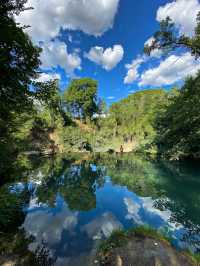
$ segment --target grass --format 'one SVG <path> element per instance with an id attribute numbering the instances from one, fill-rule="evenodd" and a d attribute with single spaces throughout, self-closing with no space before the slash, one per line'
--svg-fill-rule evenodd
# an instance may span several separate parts
<path id="1" fill-rule="evenodd" d="M 144 226 L 137 227 L 133 229 L 130 229 L 129 231 L 134 233 L 136 235 L 134 236 L 144 237 L 148 237 L 155 238 L 161 241 L 163 241 L 167 243 L 170 243 L 171 242 L 171 238 L 166 234 L 162 234 L 156 230 L 146 225 Z"/>
<path id="2" fill-rule="evenodd" d="M 200 253 L 198 253 L 194 254 L 190 251 L 187 250 L 182 253 L 184 254 L 189 257 L 190 257 L 190 258 L 196 266 L 200 266 Z"/>
<path id="3" fill-rule="evenodd" d="M 161 241 L 163 241 L 167 244 L 170 244 L 170 238 L 166 235 L 164 235 L 146 225 L 144 226 L 142 226 L 134 228 L 127 230 L 118 230 L 113 232 L 109 238 L 101 243 L 99 247 L 99 252 L 102 253 L 106 253 L 110 251 L 115 248 L 123 246 L 128 242 L 130 238 L 135 236 L 140 237 L 149 237 L 157 239 Z"/>
<path id="4" fill-rule="evenodd" d="M 128 231 L 116 230 L 118 231 L 114 231 L 109 238 L 101 243 L 99 247 L 99 252 L 102 253 L 106 253 L 115 248 L 120 247 L 126 244 L 129 238 L 129 234 Z"/>

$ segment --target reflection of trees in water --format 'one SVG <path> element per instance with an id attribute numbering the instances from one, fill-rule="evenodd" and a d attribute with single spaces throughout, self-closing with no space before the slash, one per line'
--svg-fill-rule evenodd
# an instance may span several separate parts
<path id="1" fill-rule="evenodd" d="M 68 204 L 69 208 L 72 210 L 77 210 L 86 211 L 96 207 L 96 194 L 95 196 L 96 189 L 103 185 L 104 181 L 103 177 L 104 177 L 103 173 L 101 168 L 97 168 L 93 169 L 92 165 L 84 160 L 80 165 L 75 165 L 71 168 L 69 170 L 64 176 L 64 186 L 61 187 L 60 191 L 62 195 Z"/>
<path id="2" fill-rule="evenodd" d="M 92 165 L 90 162 L 83 161 L 78 164 L 72 164 L 71 166 L 64 164 L 60 171 L 52 171 L 45 179 L 41 186 L 39 186 L 36 192 L 39 202 L 51 204 L 54 204 L 56 197 L 58 193 L 64 198 L 68 205 L 71 210 L 80 210 L 84 211 L 89 210 L 96 207 L 96 197 L 95 193 L 97 188 L 103 185 L 104 181 L 104 175 L 102 169 Z"/>
<path id="3" fill-rule="evenodd" d="M 181 241 L 185 242 L 188 246 L 193 247 L 199 252 L 200 250 L 200 225 L 195 220 L 191 220 L 191 216 L 188 214 L 187 210 L 188 206 L 186 205 L 182 205 L 179 203 L 166 198 L 162 198 L 164 199 L 158 199 L 154 201 L 154 207 L 162 211 L 169 210 L 171 211 L 171 215 L 169 219 L 169 222 L 175 224 L 181 224 L 184 228 L 185 230 L 182 237 Z"/>
<path id="4" fill-rule="evenodd" d="M 147 197 L 151 197 L 155 199 L 154 207 L 162 211 L 170 210 L 171 214 L 170 220 L 169 222 L 181 224 L 185 227 L 186 230 L 182 240 L 186 242 L 190 245 L 194 245 L 199 248 L 200 224 L 200 198 L 199 194 L 200 188 L 200 168 L 198 164 L 187 162 L 178 162 L 174 163 L 166 162 L 154 162 L 148 161 L 134 155 L 129 154 L 121 156 L 106 155 L 100 157 L 99 163 L 106 165 L 107 173 L 111 178 L 113 183 L 123 186 L 127 186 L 130 191 L 132 191 L 140 196 Z"/>
<path id="5" fill-rule="evenodd" d="M 158 199 L 155 202 L 155 207 L 161 210 L 170 210 L 171 212 L 170 222 L 175 223 L 182 224 L 185 229 L 182 240 L 188 244 L 189 246 L 193 246 L 199 249 L 200 237 L 200 199 L 199 195 L 200 187 L 200 169 L 198 165 L 194 163 L 185 162 L 177 163 L 173 163 L 166 162 L 159 164 L 160 174 L 160 181 L 156 185 L 158 190 L 162 189 L 165 191 L 164 198 Z"/>
<path id="6" fill-rule="evenodd" d="M 155 185 L 158 181 L 157 176 L 158 178 L 158 170 L 152 163 L 141 158 L 133 154 L 128 154 L 120 155 L 115 156 L 111 155 L 102 155 L 96 164 L 104 165 L 106 168 L 106 174 L 111 177 L 112 183 L 115 184 L 127 187 L 131 191 L 132 191 L 140 196 L 150 196 L 154 198 L 158 197 L 163 192 L 156 189 Z"/>
<path id="7" fill-rule="evenodd" d="M 29 261 L 30 265 L 41 266 L 53 266 L 55 262 L 56 258 L 52 257 L 49 250 L 44 246 L 39 246 L 34 253 L 33 258 L 32 256 L 32 261 Z"/>
<path id="8" fill-rule="evenodd" d="M 26 157 L 22 157 L 20 163 L 19 171 L 13 173 L 13 175 L 22 176 L 24 181 L 28 180 L 32 180 L 38 181 L 40 176 L 40 182 L 37 186 L 34 197 L 38 199 L 38 203 L 45 203 L 50 207 L 55 205 L 56 198 L 59 193 L 62 196 L 71 210 L 87 211 L 96 207 L 96 190 L 104 185 L 104 175 L 110 176 L 113 183 L 118 185 L 125 186 L 130 190 L 143 197 L 151 197 L 155 199 L 154 207 L 160 210 L 171 210 L 170 222 L 181 224 L 187 229 L 182 239 L 191 245 L 198 245 L 199 241 L 196 235 L 200 235 L 200 198 L 199 194 L 200 184 L 200 179 L 199 166 L 177 163 L 164 163 L 147 161 L 132 154 L 124 155 L 100 155 L 90 159 L 81 161 L 77 161 L 73 156 L 68 156 L 66 160 L 61 157 L 41 158 L 29 161 Z M 19 195 L 11 196 L 10 192 L 4 194 L 1 188 L 1 194 L 6 204 L 11 203 L 10 211 L 4 212 L 8 217 L 9 213 L 17 223 L 15 230 L 24 218 L 22 210 L 23 204 L 29 200 L 30 194 L 27 200 L 22 199 L 22 205 L 18 205 Z M 6 208 L 0 199 L 0 220 L 2 214 L 1 210 Z M 22 219 L 14 215 L 12 209 L 16 211 Z M 40 247 L 41 254 L 47 252 Z M 45 265 L 44 261 L 41 265 Z M 41 258 L 46 257 L 41 255 Z"/>
<path id="9" fill-rule="evenodd" d="M 14 182 L 6 184 L 0 187 L 0 263 L 1 265 L 5 263 L 9 260 L 13 260 L 16 265 L 26 266 L 29 265 L 53 265 L 53 261 L 47 249 L 43 246 L 39 246 L 33 255 L 33 253 L 29 251 L 28 246 L 34 240 L 31 238 L 27 238 L 22 230 L 18 230 L 19 226 L 23 223 L 26 215 L 24 212 L 24 208 L 29 202 L 34 193 L 34 186 L 30 186 L 30 182 L 38 182 L 39 177 L 43 180 L 45 185 L 47 180 L 59 177 L 65 168 L 62 167 L 65 163 L 65 167 L 74 160 L 70 157 L 69 162 L 58 157 L 45 157 L 30 157 L 26 155 L 21 155 L 15 163 L 11 165 L 5 181 Z M 45 195 L 45 193 L 49 190 L 45 188 L 41 194 Z M 4 174 L 4 167 L 0 172 Z M 9 161 L 7 166 L 9 169 Z M 48 194 L 45 199 L 49 196 Z"/>
<path id="10" fill-rule="evenodd" d="M 28 247 L 31 242 L 33 241 L 33 237 L 27 238 L 23 230 L 19 231 L 13 235 L 9 235 L 9 239 L 4 237 L 4 245 L 5 249 L 2 253 L 2 249 L 1 251 L 2 257 L 0 257 L 0 264 L 3 265 L 10 265 L 10 261 L 13 261 L 13 265 L 20 266 L 25 266 L 29 265 L 34 266 L 53 266 L 56 259 L 52 257 L 49 250 L 46 247 L 42 246 L 38 246 L 35 252 L 34 253 L 30 251 Z"/>
<path id="11" fill-rule="evenodd" d="M 11 232 L 16 231 L 17 227 L 23 223 L 25 216 L 23 209 L 26 203 L 29 201 L 31 194 L 29 190 L 27 185 L 24 185 L 21 190 L 11 186 L 12 185 L 4 185 L 4 186 L 0 188 L 0 232 Z"/>

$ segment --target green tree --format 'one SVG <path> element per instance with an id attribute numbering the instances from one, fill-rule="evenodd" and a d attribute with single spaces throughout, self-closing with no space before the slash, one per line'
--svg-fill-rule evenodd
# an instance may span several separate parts
<path id="1" fill-rule="evenodd" d="M 39 56 L 41 49 L 33 45 L 28 35 L 23 32 L 23 27 L 15 23 L 14 16 L 25 10 L 24 5 L 27 1 L 23 0 L 2 0 L 0 6 L 0 78 L 0 106 L 1 104 L 0 113 L 0 144 L 7 139 L 8 139 L 10 132 L 14 130 L 13 120 L 17 114 L 25 111 L 29 111 L 33 98 L 33 93 L 30 89 L 31 80 L 37 77 L 37 70 L 40 64 Z"/>
<path id="2" fill-rule="evenodd" d="M 63 113 L 61 99 L 60 90 L 58 84 L 58 80 L 51 80 L 53 81 L 41 82 L 36 82 L 34 83 L 35 93 L 36 99 L 38 99 L 42 105 L 49 109 L 50 114 L 51 118 L 51 125 L 53 129 L 55 126 L 56 116 L 64 114 Z"/>
<path id="3" fill-rule="evenodd" d="M 148 90 L 135 93 L 122 100 L 118 102 L 113 104 L 110 108 L 110 115 L 113 119 L 113 124 L 114 122 L 113 128 L 116 134 L 114 135 L 121 135 L 132 136 L 133 138 L 140 139 L 148 138 L 149 140 L 153 138 L 155 134 L 154 127 L 153 129 L 155 119 L 157 114 L 164 107 L 162 107 L 165 102 L 167 98 L 167 95 L 163 89 L 157 90 Z"/>
<path id="4" fill-rule="evenodd" d="M 183 35 L 178 35 L 177 30 L 177 29 L 171 19 L 168 17 L 164 20 L 160 22 L 160 30 L 156 32 L 153 36 L 153 40 L 151 44 L 149 45 L 145 45 L 144 50 L 146 54 L 150 55 L 152 51 L 156 49 L 160 49 L 166 52 L 173 50 L 180 47 L 188 49 L 191 53 L 193 55 L 197 58 L 199 58 L 200 56 L 200 12 L 197 16 L 197 25 L 195 29 L 195 33 L 194 36 L 190 37 Z"/>
<path id="5" fill-rule="evenodd" d="M 200 114 L 199 110 L 200 102 L 200 71 L 196 77 L 191 77 L 186 80 L 185 84 L 178 94 L 173 96 L 166 110 L 157 121 L 158 140 L 157 142 L 161 152 L 165 155 L 174 159 L 177 159 L 185 157 L 195 157 L 200 158 Z"/>
<path id="6" fill-rule="evenodd" d="M 197 76 L 188 78 L 180 91 L 175 90 L 168 96 L 171 96 L 166 106 L 166 110 L 157 116 L 156 131 L 157 129 L 157 138 L 156 142 L 161 154 L 166 157 L 170 157 L 172 159 L 179 159 L 185 157 L 200 158 L 200 114 L 199 110 L 200 98 L 200 71 Z M 200 56 L 200 11 L 197 16 L 197 25 L 193 36 L 189 37 L 184 35 L 178 35 L 177 29 L 171 19 L 168 17 L 160 23 L 160 30 L 155 33 L 151 45 L 146 45 L 144 48 L 144 52 L 149 55 L 150 55 L 153 50 L 160 49 L 165 53 L 180 48 L 188 49 L 197 60 Z"/>
<path id="7" fill-rule="evenodd" d="M 97 81 L 93 80 L 89 78 L 84 78 L 82 79 L 77 79 L 72 81 L 68 89 L 65 91 L 64 96 L 64 101 L 66 102 L 67 110 L 71 113 L 73 117 L 77 117 L 82 119 L 84 120 L 87 118 L 91 119 L 93 115 L 97 112 L 98 108 L 97 107 Z"/>

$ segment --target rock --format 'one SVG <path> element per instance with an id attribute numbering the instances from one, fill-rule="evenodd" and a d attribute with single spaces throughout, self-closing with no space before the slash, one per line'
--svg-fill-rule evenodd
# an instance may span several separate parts
<path id="1" fill-rule="evenodd" d="M 116 259 L 116 266 L 122 266 L 123 264 L 122 265 L 122 260 L 120 256 L 117 256 Z"/>
<path id="2" fill-rule="evenodd" d="M 151 237 L 132 236 L 123 246 L 114 248 L 104 254 L 102 252 L 102 261 L 100 258 L 100 265 L 109 266 L 169 266 L 192 266 L 196 265 L 190 257 L 185 254 L 181 253 L 177 251 L 169 244 L 165 241 L 155 239 Z"/>

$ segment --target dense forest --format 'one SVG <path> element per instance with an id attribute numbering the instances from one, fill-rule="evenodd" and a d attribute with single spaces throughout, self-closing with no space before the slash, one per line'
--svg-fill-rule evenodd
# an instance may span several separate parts
<path id="1" fill-rule="evenodd" d="M 1 103 L 0 116 L 0 153 L 2 166 L 9 159 L 17 157 L 21 152 L 38 153 L 52 153 L 73 151 L 77 152 L 88 151 L 92 152 L 120 151 L 120 147 L 124 152 L 129 151 L 143 152 L 174 160 L 185 158 L 200 158 L 200 114 L 199 110 L 200 98 L 200 73 L 195 77 L 188 77 L 182 88 L 172 88 L 168 90 L 160 89 L 145 90 L 134 93 L 126 98 L 107 107 L 104 100 L 98 98 L 98 81 L 88 78 L 76 79 L 71 82 L 64 92 L 60 92 L 58 80 L 43 82 L 38 82 L 40 61 L 39 57 L 41 49 L 33 44 L 28 35 L 23 31 L 23 27 L 15 22 L 14 17 L 24 10 L 24 1 L 6 1 L 1 4 L 0 17 L 1 30 L 0 51 L 0 71 L 1 75 L 0 86 L 0 99 Z M 165 21 L 161 22 L 160 31 L 156 32 L 151 47 L 145 46 L 144 53 L 151 54 L 152 49 L 162 49 L 166 52 L 182 46 L 190 50 L 192 55 L 199 57 L 200 24 L 198 15 L 195 34 L 194 38 L 177 37 L 173 24 L 169 18 Z"/>

